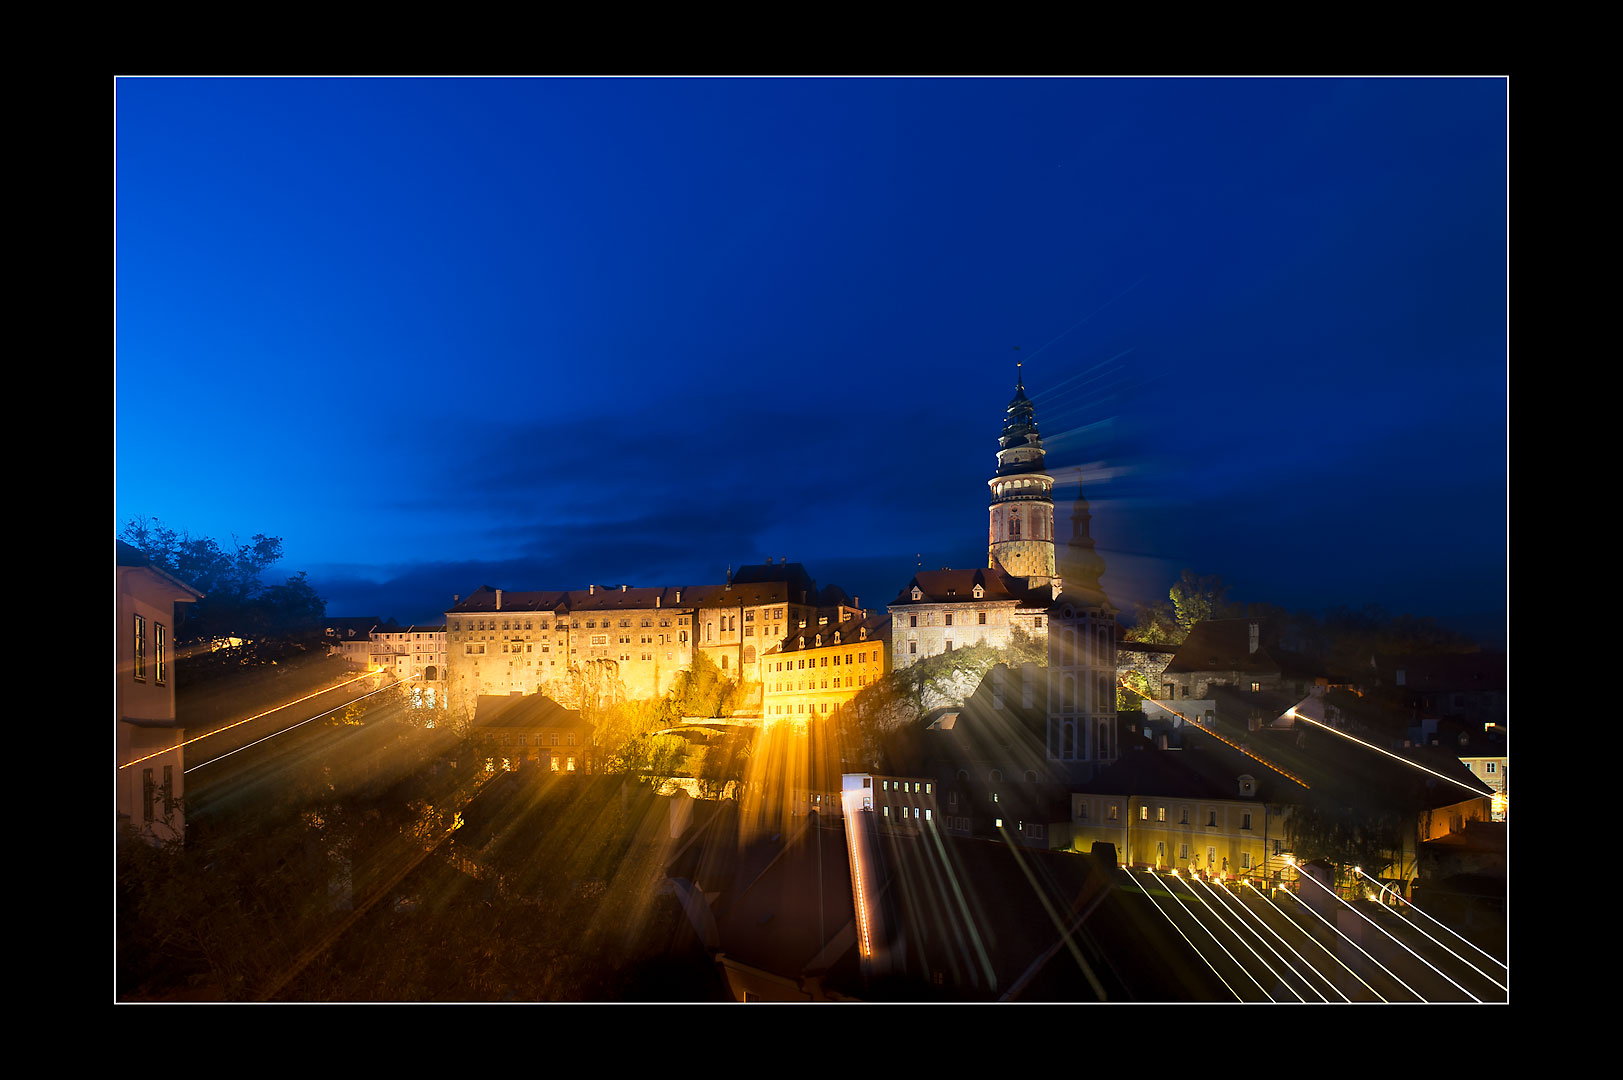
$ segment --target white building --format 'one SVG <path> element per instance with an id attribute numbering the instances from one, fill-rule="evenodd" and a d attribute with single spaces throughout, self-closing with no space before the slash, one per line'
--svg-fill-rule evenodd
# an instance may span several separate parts
<path id="1" fill-rule="evenodd" d="M 184 840 L 183 731 L 176 721 L 173 638 L 175 603 L 199 601 L 202 594 L 153 566 L 144 554 L 124 542 L 116 542 L 115 705 L 115 808 L 118 822 L 131 824 L 153 843 Z"/>

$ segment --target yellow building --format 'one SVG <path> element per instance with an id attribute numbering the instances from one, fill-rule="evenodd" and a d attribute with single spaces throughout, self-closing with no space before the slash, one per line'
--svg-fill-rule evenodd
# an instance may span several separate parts
<path id="1" fill-rule="evenodd" d="M 847 618 L 820 616 L 814 625 L 799 627 L 764 656 L 762 667 L 764 719 L 769 720 L 832 715 L 863 688 L 890 671 L 889 633 L 891 621 L 888 615 L 862 616 L 843 608 L 837 610 Z"/>
<path id="2" fill-rule="evenodd" d="M 1221 747 L 1139 752 L 1125 755 L 1084 791 L 1072 793 L 1072 849 L 1087 852 L 1098 842 L 1113 844 L 1123 865 L 1203 873 L 1221 878 L 1290 879 L 1285 825 L 1292 807 L 1308 789 L 1258 760 Z"/>

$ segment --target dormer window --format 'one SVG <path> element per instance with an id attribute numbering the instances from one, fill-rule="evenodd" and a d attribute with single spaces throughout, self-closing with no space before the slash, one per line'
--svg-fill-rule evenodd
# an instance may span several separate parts
<path id="1" fill-rule="evenodd" d="M 914 601 L 919 601 L 922 597 L 922 590 L 916 586 L 911 590 L 911 596 Z"/>
<path id="2" fill-rule="evenodd" d="M 975 584 L 973 591 L 973 595 L 975 599 L 980 599 L 984 597 L 984 588 L 979 584 Z"/>

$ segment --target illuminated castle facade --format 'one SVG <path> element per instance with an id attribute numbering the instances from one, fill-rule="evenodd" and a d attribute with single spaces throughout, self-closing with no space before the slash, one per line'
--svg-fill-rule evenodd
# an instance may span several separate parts
<path id="1" fill-rule="evenodd" d="M 1050 608 L 1063 586 L 1057 573 L 1052 500 L 1053 478 L 1045 472 L 1044 453 L 1032 403 L 1024 391 L 1023 378 L 1018 376 L 1016 391 L 1007 408 L 998 447 L 996 472 L 988 482 L 990 494 L 987 567 L 983 570 L 920 571 L 891 603 L 893 667 L 900 668 L 961 646 L 983 643 L 998 647 L 1009 646 L 1017 629 L 1039 640 L 1047 638 Z"/>

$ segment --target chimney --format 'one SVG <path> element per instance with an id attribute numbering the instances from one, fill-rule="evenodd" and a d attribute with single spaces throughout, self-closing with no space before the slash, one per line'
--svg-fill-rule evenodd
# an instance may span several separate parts
<path id="1" fill-rule="evenodd" d="M 1254 622 L 1249 624 L 1249 644 L 1248 653 L 1253 654 L 1258 650 L 1259 644 L 1259 635 L 1260 629 L 1259 624 Z"/>
<path id="2" fill-rule="evenodd" d="M 589 584 L 589 595 L 595 595 L 595 584 Z"/>
<path id="3" fill-rule="evenodd" d="M 460 594 L 453 594 L 453 606 L 460 602 Z"/>
<path id="4" fill-rule="evenodd" d="M 661 604 L 661 596 L 656 593 L 655 602 L 656 609 L 660 608 Z"/>
<path id="5" fill-rule="evenodd" d="M 627 585 L 622 583 L 621 590 L 624 594 L 627 590 Z"/>
<path id="6" fill-rule="evenodd" d="M 502 590 L 498 588 L 495 591 L 495 602 L 496 610 L 500 611 L 502 606 Z"/>
<path id="7" fill-rule="evenodd" d="M 681 590 L 678 588 L 675 592 L 675 602 L 679 604 L 681 603 Z"/>

